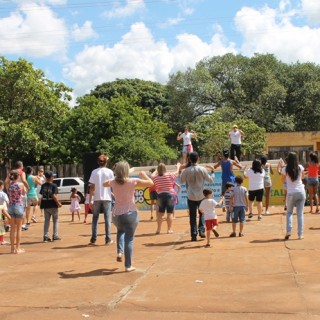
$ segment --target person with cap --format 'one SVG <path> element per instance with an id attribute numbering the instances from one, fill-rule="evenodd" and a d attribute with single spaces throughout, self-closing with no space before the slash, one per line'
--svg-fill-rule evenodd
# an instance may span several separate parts
<path id="1" fill-rule="evenodd" d="M 196 138 L 197 137 L 197 133 L 193 131 L 189 132 L 188 128 L 186 126 L 183 133 L 181 132 L 178 133 L 177 137 L 177 141 L 179 141 L 183 139 L 182 159 L 183 164 L 186 163 L 187 155 L 189 153 L 193 151 L 192 140 L 192 138 Z"/>
<path id="2" fill-rule="evenodd" d="M 240 130 L 236 124 L 234 124 L 232 130 L 227 134 L 229 135 L 231 140 L 230 157 L 233 160 L 235 160 L 235 156 L 237 157 L 238 161 L 241 161 L 241 154 L 242 156 L 241 147 L 241 137 L 245 136 L 244 135 L 244 132 Z"/>
<path id="3" fill-rule="evenodd" d="M 43 185 L 42 183 L 40 191 L 41 199 L 40 208 L 44 210 L 44 232 L 43 241 L 46 242 L 61 240 L 58 234 L 58 209 L 63 205 L 59 201 L 57 197 L 58 189 L 57 185 L 53 183 L 54 175 L 52 171 L 45 172 L 46 181 Z M 53 235 L 52 240 L 49 235 L 49 229 L 51 216 L 53 221 Z"/>
<path id="4" fill-rule="evenodd" d="M 187 168 L 183 170 L 180 179 L 180 183 L 186 183 L 188 195 L 189 221 L 190 225 L 191 241 L 197 241 L 198 231 L 201 238 L 206 238 L 205 229 L 205 223 L 204 216 L 199 210 L 200 204 L 204 197 L 203 193 L 204 185 L 206 181 L 212 183 L 214 179 L 214 169 L 211 170 L 211 174 L 208 173 L 207 169 L 203 167 L 198 165 L 199 157 L 197 152 L 191 152 L 189 155 L 190 164 Z M 197 228 L 197 211 L 199 211 L 199 223 Z"/>
<path id="5" fill-rule="evenodd" d="M 111 237 L 111 204 L 112 200 L 111 189 L 110 187 L 104 187 L 103 184 L 106 180 L 114 179 L 113 171 L 108 168 L 107 169 L 108 157 L 103 154 L 98 157 L 98 162 L 99 168 L 92 171 L 89 181 L 90 186 L 91 185 L 89 201 L 89 205 L 93 213 L 92 222 L 92 234 L 89 245 L 94 245 L 96 241 L 98 232 L 98 226 L 99 214 L 102 213 L 104 214 L 105 228 L 105 245 L 114 243 Z M 92 196 L 93 198 L 93 205 L 92 202 Z"/>
<path id="6" fill-rule="evenodd" d="M 231 160 L 229 157 L 229 151 L 226 147 L 223 150 L 223 158 L 219 157 L 218 162 L 214 165 L 214 169 L 219 168 L 217 167 L 221 166 L 222 176 L 222 178 L 221 195 L 224 195 L 225 192 L 227 187 L 226 187 L 228 182 L 234 184 L 235 180 L 235 176 L 233 172 L 233 167 L 235 166 L 240 169 L 242 168 L 242 167 L 239 161 L 235 160 Z"/>

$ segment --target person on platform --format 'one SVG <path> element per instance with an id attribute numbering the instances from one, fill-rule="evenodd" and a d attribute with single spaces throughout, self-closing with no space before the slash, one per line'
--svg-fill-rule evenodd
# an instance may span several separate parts
<path id="1" fill-rule="evenodd" d="M 238 161 L 241 161 L 241 157 L 242 153 L 241 148 L 241 139 L 244 135 L 244 132 L 240 130 L 236 124 L 234 124 L 232 129 L 228 134 L 231 140 L 230 157 L 233 161 L 237 158 Z"/>
<path id="2" fill-rule="evenodd" d="M 182 163 L 185 164 L 187 159 L 187 154 L 191 152 L 193 152 L 192 139 L 193 138 L 197 138 L 197 133 L 193 131 L 189 132 L 188 128 L 186 127 L 185 126 L 184 132 L 179 132 L 177 136 L 177 141 L 179 141 L 183 139 L 182 159 Z"/>

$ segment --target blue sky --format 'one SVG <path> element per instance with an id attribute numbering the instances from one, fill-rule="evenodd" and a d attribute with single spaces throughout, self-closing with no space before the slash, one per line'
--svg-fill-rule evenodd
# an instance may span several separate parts
<path id="1" fill-rule="evenodd" d="M 73 88 L 75 97 L 85 94 L 99 84 L 121 78 L 137 78 L 166 83 L 170 74 L 194 67 L 197 62 L 205 57 L 225 54 L 229 52 L 251 56 L 255 53 L 272 53 L 283 62 L 292 63 L 298 61 L 320 63 L 320 0 L 148 0 L 33 0 L 20 0 L 12 1 L 0 0 L 0 55 L 12 60 L 22 57 L 33 63 L 35 67 L 43 70 L 48 78 L 54 81 L 61 81 Z"/>

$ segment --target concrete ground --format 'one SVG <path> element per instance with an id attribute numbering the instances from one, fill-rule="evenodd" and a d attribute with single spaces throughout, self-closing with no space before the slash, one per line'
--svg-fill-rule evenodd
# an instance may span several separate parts
<path id="1" fill-rule="evenodd" d="M 60 234 L 62 241 L 42 243 L 43 217 L 21 236 L 25 254 L 9 254 L 10 247 L 0 246 L 1 278 L 0 320 L 33 319 L 108 319 L 112 320 L 137 319 L 213 320 L 242 319 L 276 319 L 320 319 L 320 215 L 305 213 L 305 240 L 298 240 L 294 233 L 289 241 L 284 241 L 285 229 L 285 217 L 282 207 L 272 207 L 270 216 L 264 216 L 262 221 L 257 221 L 257 216 L 246 223 L 243 238 L 229 238 L 232 226 L 224 222 L 224 215 L 219 208 L 219 238 L 212 237 L 212 248 L 204 248 L 205 240 L 190 242 L 187 211 L 176 211 L 173 234 L 167 234 L 165 221 L 162 234 L 155 236 L 156 222 L 149 220 L 149 212 L 140 212 L 140 221 L 134 243 L 134 266 L 138 269 L 130 273 L 125 272 L 123 263 L 116 262 L 116 244 L 105 246 L 102 219 L 99 225 L 99 235 L 96 246 L 88 246 L 91 233 L 91 223 L 71 222 L 67 205 L 60 211 Z M 116 228 L 112 226 L 112 234 L 114 241 Z M 296 232 L 296 218 L 293 224 Z"/>

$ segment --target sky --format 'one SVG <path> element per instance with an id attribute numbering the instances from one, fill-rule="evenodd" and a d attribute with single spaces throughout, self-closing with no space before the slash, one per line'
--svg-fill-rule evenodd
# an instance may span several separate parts
<path id="1" fill-rule="evenodd" d="M 165 84 L 171 74 L 194 67 L 203 58 L 231 53 L 244 55 L 250 57 L 257 53 L 272 53 L 280 60 L 287 63 L 304 62 L 320 63 L 320 0 L 151 0 L 18 0 L 12 1 L 0 0 L 0 55 L 9 60 L 25 59 L 33 63 L 34 67 L 44 71 L 47 78 L 56 82 L 63 82 L 74 90 L 74 99 L 89 92 L 99 84 L 125 78 L 136 78 L 158 82 Z"/>

